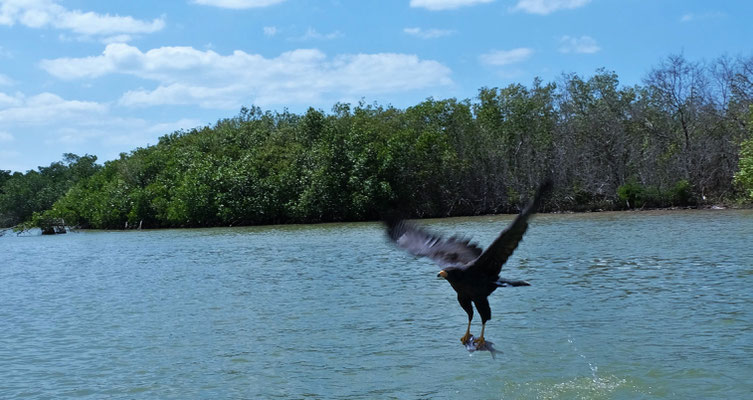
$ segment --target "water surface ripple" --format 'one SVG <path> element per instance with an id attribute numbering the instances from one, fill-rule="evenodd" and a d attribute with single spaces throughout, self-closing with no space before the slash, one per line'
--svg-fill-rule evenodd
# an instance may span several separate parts
<path id="1" fill-rule="evenodd" d="M 502 351 L 494 361 L 487 352 L 469 355 L 459 343 L 467 319 L 448 284 L 436 278 L 436 266 L 398 251 L 388 244 L 378 223 L 116 232 L 81 232 L 50 237 L 0 237 L 0 399 L 114 398 L 325 398 L 329 399 L 578 398 L 750 398 L 753 387 L 753 245 L 753 211 L 676 211 L 536 216 L 522 244 L 503 270 L 503 277 L 528 279 L 533 287 L 500 289 L 490 297 L 493 316 L 486 335 Z M 439 232 L 463 232 L 486 246 L 513 216 L 489 216 L 425 221 Z"/>

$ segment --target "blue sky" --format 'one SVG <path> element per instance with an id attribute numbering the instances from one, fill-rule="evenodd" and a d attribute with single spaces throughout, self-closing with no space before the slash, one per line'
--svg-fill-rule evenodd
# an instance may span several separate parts
<path id="1" fill-rule="evenodd" d="M 473 98 L 481 87 L 499 87 L 514 83 L 530 84 L 536 75 L 550 82 L 571 71 L 588 77 L 600 66 L 616 72 L 624 85 L 639 84 L 649 69 L 667 55 L 681 53 L 693 61 L 710 60 L 722 55 L 751 56 L 753 2 L 746 0 L 709 1 L 693 0 L 174 0 L 168 1 L 134 0 L 0 0 L 0 170 L 25 171 L 60 160 L 65 152 L 96 154 L 102 162 L 122 153 L 157 142 L 158 137 L 178 129 L 206 125 L 237 114 L 241 106 L 258 105 L 263 109 L 302 112 L 312 106 L 329 112 L 334 103 L 366 101 L 406 108 L 427 98 Z"/>

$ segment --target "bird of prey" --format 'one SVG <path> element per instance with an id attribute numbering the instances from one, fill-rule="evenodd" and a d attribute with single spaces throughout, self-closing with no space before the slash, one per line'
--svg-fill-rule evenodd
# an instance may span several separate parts
<path id="1" fill-rule="evenodd" d="M 456 236 L 445 238 L 427 231 L 410 222 L 397 218 L 387 218 L 385 222 L 388 236 L 399 247 L 417 256 L 424 256 L 430 258 L 442 267 L 437 277 L 446 279 L 457 293 L 457 300 L 468 315 L 468 328 L 460 341 L 466 346 L 472 336 L 470 332 L 474 303 L 482 321 L 481 335 L 472 342 L 478 349 L 485 346 L 484 331 L 486 322 L 491 319 L 491 311 L 487 297 L 499 287 L 514 286 L 531 286 L 528 282 L 503 279 L 499 277 L 500 269 L 517 247 L 528 227 L 528 220 L 536 211 L 543 195 L 551 189 L 551 182 L 547 181 L 539 187 L 534 196 L 520 214 L 501 233 L 485 251 L 468 240 Z"/>

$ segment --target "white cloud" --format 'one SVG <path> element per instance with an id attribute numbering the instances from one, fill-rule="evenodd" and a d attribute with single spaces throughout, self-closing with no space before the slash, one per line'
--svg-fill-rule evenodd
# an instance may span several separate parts
<path id="1" fill-rule="evenodd" d="M 316 30 L 312 28 L 308 28 L 305 34 L 300 37 L 294 40 L 300 40 L 304 41 L 309 40 L 330 40 L 342 37 L 342 33 L 338 31 L 331 32 L 326 34 L 321 33 Z"/>
<path id="2" fill-rule="evenodd" d="M 105 44 L 118 43 L 125 43 L 130 41 L 134 38 L 130 35 L 124 34 L 119 34 L 121 35 L 117 35 L 101 38 L 101 42 Z"/>
<path id="3" fill-rule="evenodd" d="M 425 8 L 432 11 L 456 9 L 461 7 L 470 6 L 478 4 L 489 3 L 495 0 L 410 0 L 410 6 L 416 8 Z"/>
<path id="4" fill-rule="evenodd" d="M 46 92 L 28 97 L 20 93 L 9 95 L 0 92 L 0 124 L 6 125 L 10 124 L 29 125 L 52 125 L 68 120 L 75 120 L 83 117 L 87 119 L 91 118 L 93 114 L 104 114 L 109 107 L 100 103 L 74 100 L 66 100 L 55 94 Z"/>
<path id="5" fill-rule="evenodd" d="M 173 83 L 165 86 L 161 85 L 157 88 L 153 90 L 147 90 L 143 89 L 127 91 L 120 99 L 120 104 L 127 106 L 151 106 L 168 104 L 175 105 L 191 105 L 196 104 L 205 108 L 224 108 L 229 109 L 236 108 L 238 104 L 237 98 L 241 96 L 242 87 L 235 85 L 230 85 L 223 87 L 211 87 L 196 85 L 197 86 L 178 83 Z"/>
<path id="6" fill-rule="evenodd" d="M 81 35 L 73 36 L 62 33 L 58 35 L 58 39 L 62 42 L 90 42 L 94 39 L 99 42 L 104 44 L 119 43 L 126 43 L 131 41 L 134 37 L 131 35 L 126 34 L 122 34 L 110 36 L 102 36 L 94 38 L 94 37 L 87 35 Z"/>
<path id="7" fill-rule="evenodd" d="M 716 19 L 722 18 L 726 16 L 726 14 L 722 12 L 708 12 L 699 14 L 695 13 L 687 13 L 683 15 L 680 19 L 681 22 L 694 22 L 703 20 Z"/>
<path id="8" fill-rule="evenodd" d="M 122 44 L 109 44 L 100 56 L 80 58 L 64 58 L 42 61 L 41 66 L 51 74 L 62 79 L 93 78 L 115 73 L 127 74 L 157 82 L 158 86 L 152 89 L 144 88 L 127 92 L 120 99 L 121 105 L 142 106 L 166 104 L 195 104 L 208 108 L 235 108 L 252 102 L 258 105 L 317 102 L 328 96 L 356 95 L 361 96 L 382 93 L 401 92 L 451 84 L 450 69 L 436 61 L 419 59 L 416 55 L 388 53 L 339 55 L 331 58 L 317 49 L 299 49 L 283 53 L 272 59 L 238 50 L 228 55 L 221 55 L 211 50 L 202 51 L 189 47 L 162 47 L 143 52 L 134 46 Z"/>
<path id="9" fill-rule="evenodd" d="M 268 36 L 270 37 L 275 35 L 279 32 L 278 31 L 277 27 L 273 26 L 267 26 L 263 27 L 264 36 Z"/>
<path id="10" fill-rule="evenodd" d="M 20 98 L 21 94 L 17 94 L 13 96 L 0 92 L 0 111 L 4 108 L 11 107 L 19 106 L 22 102 Z"/>
<path id="11" fill-rule="evenodd" d="M 111 35 L 133 33 L 152 33 L 160 30 L 165 27 L 164 19 L 155 19 L 150 22 L 137 20 L 129 16 L 110 16 L 109 14 L 101 15 L 90 12 L 84 13 L 76 11 L 62 13 L 53 24 L 56 28 L 67 29 L 80 34 L 89 35 Z"/>
<path id="12" fill-rule="evenodd" d="M 0 86 L 9 86 L 13 84 L 13 80 L 7 76 L 3 74 L 0 73 Z"/>
<path id="13" fill-rule="evenodd" d="M 455 32 L 454 30 L 432 29 L 424 29 L 416 27 L 412 27 L 410 28 L 404 28 L 403 31 L 404 33 L 424 39 L 430 39 L 453 35 Z"/>
<path id="14" fill-rule="evenodd" d="M 596 41 L 592 38 L 588 36 L 575 37 L 567 36 L 567 35 L 560 38 L 560 44 L 559 51 L 562 53 L 573 53 L 590 54 L 595 53 L 601 50 Z"/>
<path id="15" fill-rule="evenodd" d="M 158 137 L 180 129 L 188 129 L 203 125 L 205 122 L 189 118 L 172 121 L 149 120 L 140 118 L 121 117 L 113 114 L 109 105 L 86 101 L 68 100 L 50 92 L 29 96 L 19 93 L 8 95 L 0 91 L 0 169 L 23 171 L 34 168 L 38 165 L 47 165 L 51 160 L 58 159 L 61 153 L 67 152 L 96 154 L 100 161 L 116 158 L 120 152 L 150 143 L 156 143 Z"/>
<path id="16" fill-rule="evenodd" d="M 511 8 L 515 11 L 521 11 L 534 14 L 546 15 L 561 9 L 575 9 L 584 6 L 592 0 L 519 0 L 515 7 Z"/>
<path id="17" fill-rule="evenodd" d="M 241 9 L 260 8 L 275 5 L 283 2 L 286 0 L 193 0 L 194 3 L 198 4 L 231 9 Z"/>
<path id="18" fill-rule="evenodd" d="M 128 34 L 137 34 L 150 33 L 161 30 L 165 25 L 164 18 L 160 18 L 149 21 L 137 20 L 130 16 L 124 16 L 86 12 L 79 10 L 69 10 L 52 0 L 0 0 L 0 25 L 6 25 L 11 26 L 17 23 L 32 28 L 39 28 L 50 27 L 73 32 L 80 35 L 89 36 L 113 36 Z"/>
<path id="19" fill-rule="evenodd" d="M 122 118 L 113 116 L 106 119 L 88 121 L 70 126 L 65 126 L 55 130 L 53 134 L 43 142 L 48 145 L 61 145 L 78 144 L 93 142 L 98 142 L 105 146 L 123 149 L 130 149 L 156 142 L 155 138 L 182 129 L 186 130 L 203 125 L 199 120 L 187 118 L 171 122 L 154 123 L 138 118 Z"/>
<path id="20" fill-rule="evenodd" d="M 481 55 L 479 58 L 482 63 L 487 65 L 498 66 L 513 64 L 527 60 L 535 52 L 529 48 L 517 48 L 510 50 L 494 50 Z"/>

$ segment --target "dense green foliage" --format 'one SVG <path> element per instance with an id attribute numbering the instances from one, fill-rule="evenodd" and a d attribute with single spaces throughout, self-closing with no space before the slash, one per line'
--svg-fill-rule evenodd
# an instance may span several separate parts
<path id="1" fill-rule="evenodd" d="M 641 207 L 682 206 L 692 205 L 694 201 L 690 183 L 686 180 L 680 180 L 675 185 L 664 190 L 657 186 L 641 185 L 636 179 L 632 178 L 624 184 L 618 187 L 617 194 L 620 201 L 628 208 Z"/>
<path id="2" fill-rule="evenodd" d="M 258 108 L 243 108 L 239 115 L 206 127 L 164 135 L 157 145 L 137 149 L 105 164 L 103 168 L 88 178 L 57 185 L 34 182 L 52 171 L 46 169 L 21 175 L 0 175 L 3 200 L 0 207 L 10 224 L 48 207 L 64 192 L 48 212 L 35 214 L 37 219 L 64 218 L 67 223 L 97 228 L 212 226 L 375 219 L 384 208 L 398 205 L 411 215 L 421 217 L 514 212 L 545 175 L 554 178 L 555 190 L 543 210 L 586 210 L 701 205 L 740 198 L 740 189 L 753 189 L 753 146 L 748 135 L 753 99 L 753 85 L 750 81 L 753 59 L 720 59 L 708 64 L 691 63 L 680 56 L 671 56 L 648 74 L 643 86 L 621 87 L 615 73 L 601 70 L 588 79 L 569 74 L 553 84 L 535 80 L 530 87 L 517 84 L 502 88 L 482 88 L 474 100 L 430 99 L 406 109 L 370 104 L 336 104 L 330 113 L 310 108 L 305 114 L 263 112 Z M 76 163 L 54 167 L 72 169 Z"/>
<path id="3" fill-rule="evenodd" d="M 741 144 L 739 164 L 739 170 L 735 176 L 735 180 L 740 186 L 746 195 L 748 200 L 753 200 L 753 108 L 751 108 L 750 126 L 750 137 Z"/>
<path id="4" fill-rule="evenodd" d="M 101 168 L 96 162 L 97 157 L 88 155 L 82 156 L 66 153 L 62 162 L 54 162 L 48 167 L 39 167 L 37 171 L 31 170 L 24 174 L 19 172 L 12 174 L 8 171 L 0 171 L 0 227 L 9 227 L 28 220 L 36 212 L 41 212 L 47 210 L 73 186 L 78 182 L 90 177 Z"/>

